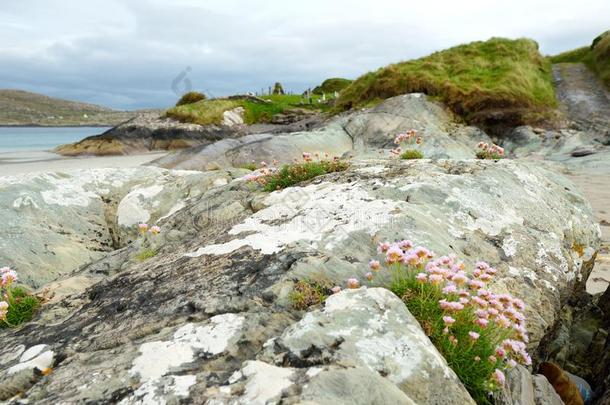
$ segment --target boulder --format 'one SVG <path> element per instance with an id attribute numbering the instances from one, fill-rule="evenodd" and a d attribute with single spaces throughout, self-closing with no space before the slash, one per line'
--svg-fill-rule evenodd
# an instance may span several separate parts
<path id="1" fill-rule="evenodd" d="M 469 403 L 466 395 L 396 296 L 375 288 L 344 292 L 306 314 L 292 309 L 288 296 L 295 280 L 321 275 L 342 286 L 348 277 L 364 275 L 369 260 L 376 256 L 376 242 L 406 237 L 441 254 L 455 253 L 469 265 L 484 259 L 499 270 L 492 288 L 497 292 L 510 292 L 526 301 L 531 350 L 536 348 L 573 292 L 582 288 L 599 243 L 599 228 L 587 203 L 567 180 L 532 162 L 463 160 L 405 161 L 374 159 L 354 161 L 348 171 L 330 174 L 281 191 L 264 193 L 235 175 L 220 173 L 229 183 L 209 187 L 184 200 L 184 207 L 161 221 L 164 236 L 154 260 L 129 261 L 139 247 L 132 243 L 74 271 L 69 277 L 100 275 L 90 287 L 46 304 L 31 322 L 16 329 L 0 329 L 0 392 L 17 393 L 31 403 L 120 402 L 175 402 L 247 403 L 251 400 L 322 403 L 339 399 L 351 403 L 410 403 L 435 403 L 448 392 Z M 43 374 L 26 368 L 27 375 L 9 378 L 7 370 L 19 364 L 22 353 L 42 343 L 53 356 L 53 366 Z M 348 325 L 368 325 L 373 341 L 360 327 L 347 332 Z M 151 216 L 151 221 L 168 214 L 169 207 Z M 24 207 L 42 203 L 33 197 Z M 402 326 L 406 339 L 399 336 Z"/>
<path id="2" fill-rule="evenodd" d="M 100 259 L 108 252 L 123 246 L 135 238 L 137 224 L 141 222 L 155 223 L 172 214 L 186 205 L 186 200 L 200 195 L 211 187 L 225 184 L 233 178 L 229 172 L 202 172 L 173 171 L 151 167 L 128 169 L 98 169 L 1 177 L 0 182 L 0 216 L 3 220 L 4 230 L 0 235 L 0 264 L 15 268 L 20 276 L 20 281 L 35 289 L 62 275 L 70 272 L 82 265 Z"/>
<path id="3" fill-rule="evenodd" d="M 413 129 L 418 130 L 424 141 L 420 147 L 426 158 L 446 158 L 467 159 L 474 158 L 476 144 L 481 141 L 490 142 L 489 137 L 482 131 L 476 128 L 455 124 L 450 114 L 443 109 L 439 104 L 429 101 L 425 95 L 416 93 L 391 98 L 371 109 L 358 111 L 334 117 L 317 129 L 300 132 L 252 135 L 236 139 L 228 139 L 210 145 L 206 145 L 162 158 L 152 163 L 161 167 L 194 170 L 200 170 L 212 165 L 223 167 L 238 166 L 253 161 L 269 161 L 276 159 L 283 163 L 290 162 L 294 159 L 300 159 L 303 152 L 318 153 L 322 155 L 340 156 L 373 157 L 388 156 L 390 150 L 396 147 L 393 142 L 397 134 Z"/>

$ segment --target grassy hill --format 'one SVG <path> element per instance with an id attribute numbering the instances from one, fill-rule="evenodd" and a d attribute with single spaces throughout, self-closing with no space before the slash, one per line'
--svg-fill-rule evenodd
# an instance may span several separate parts
<path id="1" fill-rule="evenodd" d="M 610 30 L 595 38 L 590 46 L 586 46 L 550 57 L 551 63 L 583 63 L 595 73 L 604 83 L 609 90 L 610 88 Z"/>
<path id="2" fill-rule="evenodd" d="M 550 62 L 539 53 L 537 43 L 528 39 L 511 40 L 500 38 L 494 38 L 483 42 L 474 42 L 444 50 L 419 59 L 393 64 L 361 76 L 341 92 L 335 107 L 340 111 L 358 107 L 369 106 L 389 97 L 412 92 L 423 92 L 440 100 L 469 123 L 490 127 L 497 125 L 514 125 L 538 123 L 552 118 L 556 101 L 552 80 Z"/>
<path id="3" fill-rule="evenodd" d="M 331 106 L 327 103 L 320 103 L 318 94 L 313 96 L 311 105 L 306 99 L 299 95 L 267 95 L 259 98 L 251 97 L 234 97 L 223 99 L 209 99 L 190 104 L 181 105 L 170 109 L 166 112 L 166 116 L 173 118 L 181 122 L 195 123 L 200 125 L 219 124 L 223 121 L 223 112 L 239 107 L 244 108 L 244 120 L 247 124 L 266 123 L 271 122 L 274 116 L 299 109 L 319 111 L 327 111 Z"/>
<path id="4" fill-rule="evenodd" d="M 18 90 L 0 90 L 0 125 L 32 125 L 51 126 L 74 125 L 108 125 L 113 126 L 132 118 L 138 114 L 134 111 L 118 111 L 96 105 L 77 102 L 54 98 L 34 93 Z"/>
<path id="5" fill-rule="evenodd" d="M 311 93 L 320 95 L 324 94 L 331 94 L 335 92 L 339 92 L 348 86 L 352 81 L 352 80 L 341 78 L 331 78 L 327 79 L 318 86 L 315 87 Z"/>

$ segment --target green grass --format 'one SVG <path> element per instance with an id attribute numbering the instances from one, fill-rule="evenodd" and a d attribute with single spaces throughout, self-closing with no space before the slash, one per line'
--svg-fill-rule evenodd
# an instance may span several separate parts
<path id="1" fill-rule="evenodd" d="M 387 98 L 407 93 L 423 92 L 443 102 L 451 109 L 470 123 L 492 125 L 498 120 L 515 126 L 548 118 L 556 104 L 549 61 L 539 53 L 537 43 L 528 39 L 511 40 L 500 38 L 493 38 L 484 42 L 475 42 L 450 48 L 419 59 L 393 64 L 362 76 L 342 91 L 336 102 L 336 109 L 340 111 L 372 105 Z M 498 111 L 502 113 L 499 119 Z"/>
<path id="2" fill-rule="evenodd" d="M 249 162 L 251 163 L 246 163 L 238 166 L 240 168 L 248 170 L 253 171 L 258 169 L 257 164 L 253 162 Z"/>
<path id="3" fill-rule="evenodd" d="M 245 108 L 244 119 L 246 124 L 265 123 L 270 122 L 275 115 L 299 108 L 320 111 L 322 112 L 330 110 L 330 105 L 326 103 L 318 103 L 320 96 L 314 95 L 311 105 L 301 95 L 269 95 L 260 97 L 261 99 L 269 101 L 268 103 L 255 101 L 247 98 L 241 99 L 217 99 L 205 100 L 172 108 L 166 112 L 166 116 L 173 118 L 181 122 L 195 123 L 201 125 L 208 125 L 213 124 L 218 125 L 222 123 L 224 112 L 239 107 Z"/>
<path id="4" fill-rule="evenodd" d="M 293 308 L 299 310 L 305 310 L 314 305 L 322 304 L 331 293 L 330 289 L 332 286 L 327 280 L 298 280 L 294 286 L 288 297 Z"/>
<path id="5" fill-rule="evenodd" d="M 400 155 L 401 160 L 402 159 L 408 160 L 417 159 L 421 159 L 424 157 L 423 153 L 417 150 L 413 149 L 410 149 L 405 151 Z"/>
<path id="6" fill-rule="evenodd" d="M 590 46 L 579 48 L 556 55 L 549 58 L 552 63 L 583 63 L 598 76 L 608 89 L 610 89 L 610 30 L 595 38 Z"/>
<path id="7" fill-rule="evenodd" d="M 316 87 L 312 90 L 313 94 L 321 95 L 324 94 L 331 94 L 335 92 L 339 92 L 341 91 L 352 83 L 352 80 L 341 78 L 329 78 L 331 79 L 326 79 L 323 83 Z"/>
<path id="8" fill-rule="evenodd" d="M 145 248 L 140 250 L 140 252 L 136 255 L 136 259 L 140 261 L 145 261 L 157 255 L 158 252 L 157 249 L 151 248 Z"/>
<path id="9" fill-rule="evenodd" d="M 178 106 L 195 103 L 196 102 L 204 100 L 207 98 L 204 94 L 196 91 L 191 91 L 186 93 L 180 98 L 176 104 L 176 106 Z"/>
<path id="10" fill-rule="evenodd" d="M 306 181 L 321 175 L 329 173 L 343 171 L 349 167 L 349 162 L 338 160 L 325 160 L 323 161 L 317 161 L 298 163 L 283 166 L 277 173 L 269 176 L 265 180 L 264 190 L 269 192 L 289 187 L 301 182 Z"/>
<path id="11" fill-rule="evenodd" d="M 38 299 L 26 290 L 20 287 L 15 287 L 11 289 L 13 300 L 9 308 L 6 319 L 10 325 L 17 326 L 32 319 L 35 310 L 39 307 L 40 303 Z M 10 327 L 5 323 L 0 321 L 0 327 Z"/>

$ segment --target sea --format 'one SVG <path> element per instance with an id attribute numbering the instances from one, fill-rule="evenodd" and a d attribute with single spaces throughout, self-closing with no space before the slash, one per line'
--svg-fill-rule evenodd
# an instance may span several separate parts
<path id="1" fill-rule="evenodd" d="M 11 152 L 48 151 L 60 145 L 75 142 L 92 135 L 100 134 L 106 131 L 110 127 L 0 127 L 0 154 Z"/>

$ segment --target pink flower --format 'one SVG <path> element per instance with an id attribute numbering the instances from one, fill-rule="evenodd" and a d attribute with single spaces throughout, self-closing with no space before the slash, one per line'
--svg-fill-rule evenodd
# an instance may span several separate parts
<path id="1" fill-rule="evenodd" d="M 369 282 L 370 281 L 373 279 L 373 274 L 371 272 L 367 272 L 365 275 L 365 276 Z"/>
<path id="2" fill-rule="evenodd" d="M 506 351 L 501 347 L 497 347 L 495 351 L 497 357 L 500 358 L 504 358 L 506 355 Z"/>
<path id="3" fill-rule="evenodd" d="M 473 297 L 470 299 L 477 305 L 482 308 L 486 308 L 488 304 L 485 300 L 477 296 Z"/>
<path id="4" fill-rule="evenodd" d="M 487 311 L 483 309 L 479 309 L 475 311 L 475 315 L 479 318 L 481 318 L 488 319 L 489 315 Z M 474 301 L 474 298 L 478 298 L 479 297 L 474 297 L 473 299 Z"/>
<path id="5" fill-rule="evenodd" d="M 491 355 L 488 357 L 488 361 L 493 364 L 497 362 L 497 358 L 495 356 Z"/>
<path id="6" fill-rule="evenodd" d="M 486 319 L 482 318 L 478 318 L 475 320 L 475 324 L 476 324 L 483 328 L 487 327 L 489 321 Z"/>
<path id="7" fill-rule="evenodd" d="M 396 246 L 392 246 L 387 250 L 386 255 L 386 262 L 389 264 L 393 264 L 402 262 L 403 258 L 404 255 L 402 250 Z"/>
<path id="8" fill-rule="evenodd" d="M 474 279 L 476 280 L 471 280 L 469 283 L 469 287 L 474 290 L 477 290 L 483 288 L 485 285 L 485 283 L 479 280 Z"/>
<path id="9" fill-rule="evenodd" d="M 382 242 L 381 244 L 380 242 L 377 249 L 378 253 L 383 253 L 387 252 L 391 245 L 390 243 L 386 242 Z"/>
<path id="10" fill-rule="evenodd" d="M 398 246 L 402 249 L 406 250 L 411 249 L 414 245 L 412 241 L 408 240 L 403 240 L 398 242 Z"/>
<path id="11" fill-rule="evenodd" d="M 478 339 L 479 339 L 480 335 L 479 333 L 473 331 L 469 331 L 469 335 L 472 340 L 475 341 Z"/>
<path id="12" fill-rule="evenodd" d="M 1 274 L 0 279 L 0 286 L 8 287 L 15 281 L 17 281 L 18 277 L 16 272 L 14 270 L 8 269 Z"/>
<path id="13" fill-rule="evenodd" d="M 456 284 L 459 285 L 466 283 L 469 281 L 468 277 L 466 276 L 464 272 L 460 271 L 453 275 L 453 276 L 451 280 Z"/>
<path id="14" fill-rule="evenodd" d="M 307 162 L 308 162 L 312 160 L 311 155 L 311 153 L 305 152 L 302 153 L 303 159 Z"/>
<path id="15" fill-rule="evenodd" d="M 443 316 L 443 320 L 446 325 L 453 325 L 451 324 L 455 323 L 455 319 L 450 316 Z"/>
<path id="16" fill-rule="evenodd" d="M 458 342 L 458 339 L 454 337 L 456 336 L 450 335 L 449 338 L 448 338 L 451 343 L 455 346 L 457 346 Z"/>
<path id="17" fill-rule="evenodd" d="M 484 282 L 488 282 L 493 278 L 492 275 L 485 273 L 486 274 L 481 274 L 479 277 L 480 280 Z"/>
<path id="18" fill-rule="evenodd" d="M 372 270 L 376 271 L 380 269 L 380 262 L 376 260 L 371 260 L 369 263 L 369 268 Z"/>
<path id="19" fill-rule="evenodd" d="M 429 282 L 434 285 L 438 285 L 439 284 L 443 281 L 443 277 L 441 275 L 437 274 L 431 274 L 429 277 Z"/>
<path id="20" fill-rule="evenodd" d="M 517 363 L 514 359 L 509 359 L 507 362 L 507 366 L 510 368 L 512 368 L 516 367 Z"/>
<path id="21" fill-rule="evenodd" d="M 457 292 L 457 287 L 453 284 L 448 284 L 447 286 L 442 289 L 442 293 L 445 294 L 452 294 Z"/>
<path id="22" fill-rule="evenodd" d="M 341 287 L 337 286 L 336 286 L 332 288 L 331 289 L 332 293 L 335 294 L 341 291 Z"/>
<path id="23" fill-rule="evenodd" d="M 475 356 L 474 359 L 475 362 L 480 362 L 481 360 L 482 359 L 478 356 Z"/>
<path id="24" fill-rule="evenodd" d="M 427 281 L 427 275 L 424 273 L 418 273 L 416 277 L 417 281 L 424 283 Z"/>
<path id="25" fill-rule="evenodd" d="M 155 226 L 150 227 L 150 233 L 154 235 L 158 235 L 161 231 L 161 229 L 160 227 L 155 225 Z"/>
<path id="26" fill-rule="evenodd" d="M 146 233 L 148 230 L 148 225 L 145 223 L 140 223 L 139 225 L 138 223 L 138 228 L 141 233 Z"/>
<path id="27" fill-rule="evenodd" d="M 359 288 L 360 284 L 358 279 L 354 278 L 350 278 L 348 279 L 347 280 L 347 287 L 351 289 L 355 289 Z"/>
<path id="28" fill-rule="evenodd" d="M 493 378 L 498 384 L 503 385 L 504 385 L 505 381 L 505 376 L 504 374 L 501 370 L 497 369 L 496 368 L 493 374 Z"/>
<path id="29" fill-rule="evenodd" d="M 516 298 L 512 300 L 512 305 L 519 310 L 522 311 L 525 309 L 525 302 L 520 299 Z"/>

